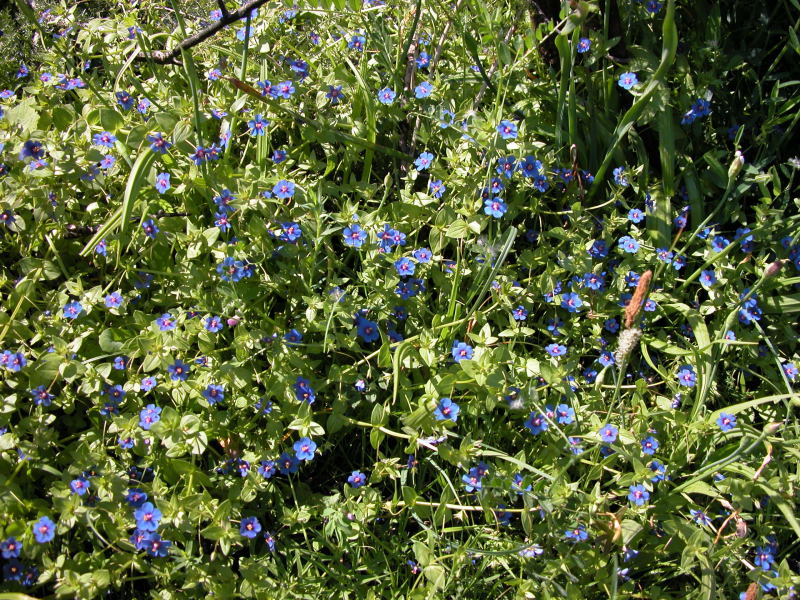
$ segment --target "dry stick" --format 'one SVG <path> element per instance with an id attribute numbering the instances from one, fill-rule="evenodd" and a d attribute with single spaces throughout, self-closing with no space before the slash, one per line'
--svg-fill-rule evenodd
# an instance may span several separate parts
<path id="1" fill-rule="evenodd" d="M 488 82 L 484 81 L 480 90 L 476 97 L 474 105 L 477 108 L 480 104 L 485 93 L 488 88 Z M 497 70 L 499 63 L 498 59 L 495 60 L 487 73 L 486 80 L 491 80 L 491 78 Z M 507 32 L 504 38 L 504 43 L 507 44 L 516 31 L 516 25 L 512 25 Z"/>
<path id="2" fill-rule="evenodd" d="M 460 7 L 464 0 L 458 0 L 453 10 L 453 16 L 448 21 L 441 35 L 432 60 L 429 70 L 430 77 L 433 78 L 433 76 L 441 56 L 446 38 L 453 23 L 454 18 L 458 13 Z"/>
<path id="3" fill-rule="evenodd" d="M 408 98 L 412 92 L 414 87 L 414 77 L 416 70 L 416 55 L 418 44 L 415 30 L 409 44 L 406 56 L 406 69 L 404 77 L 404 86 L 401 98 L 401 105 L 404 109 L 408 103 Z M 415 144 L 414 140 L 419 121 L 417 116 L 416 123 L 409 133 L 407 120 L 403 120 L 404 127 L 401 127 L 401 134 L 399 144 L 401 151 L 413 156 Z M 420 15 L 415 12 L 415 15 L 412 27 L 416 27 Z M 405 171 L 405 162 L 402 167 Z M 421 10 L 420 6 L 415 10 Z"/>
<path id="4" fill-rule="evenodd" d="M 453 22 L 453 18 L 448 20 L 440 38 L 429 69 L 429 76 L 432 81 L 434 73 L 442 52 L 446 37 Z M 419 128 L 421 121 L 420 116 L 417 116 L 411 135 L 410 149 L 409 154 L 415 155 L 416 144 L 416 134 Z M 408 58 L 410 62 L 407 68 L 407 76 L 408 78 L 409 66 L 412 76 L 414 72 L 415 56 L 410 54 Z M 464 0 L 458 0 L 457 4 L 453 11 L 453 15 L 458 14 L 458 9 Z M 407 91 L 410 93 L 410 87 Z"/>
<path id="5" fill-rule="evenodd" d="M 181 64 L 177 57 L 182 51 L 187 50 L 199 44 L 214 35 L 228 25 L 247 17 L 252 10 L 266 4 L 268 0 L 249 0 L 239 8 L 232 12 L 225 11 L 222 18 L 208 27 L 184 39 L 169 51 L 154 51 L 150 53 L 142 52 L 137 56 L 135 60 L 151 60 L 156 63 L 177 65 Z"/>

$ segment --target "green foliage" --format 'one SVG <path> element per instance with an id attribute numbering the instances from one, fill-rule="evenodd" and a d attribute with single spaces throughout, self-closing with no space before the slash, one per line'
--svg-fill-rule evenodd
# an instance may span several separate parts
<path id="1" fill-rule="evenodd" d="M 790 597 L 797 582 L 798 341 L 800 230 L 793 137 L 797 121 L 798 3 L 692 2 L 540 2 L 391 3 L 344 0 L 306 0 L 294 6 L 273 1 L 163 64 L 158 55 L 212 23 L 219 3 L 167 2 L 50 4 L 0 13 L 3 87 L 0 123 L 0 541 L 5 543 L 1 597 L 229 598 L 729 598 L 747 590 Z M 644 306 L 625 310 L 635 290 Z M 19 565 L 8 543 L 22 541 Z"/>

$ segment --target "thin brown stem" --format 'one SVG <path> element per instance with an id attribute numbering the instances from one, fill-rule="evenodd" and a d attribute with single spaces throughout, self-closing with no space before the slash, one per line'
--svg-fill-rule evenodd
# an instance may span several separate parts
<path id="1" fill-rule="evenodd" d="M 181 64 L 177 57 L 183 52 L 201 43 L 214 35 L 228 25 L 245 18 L 255 9 L 267 3 L 268 0 L 249 0 L 234 12 L 228 12 L 224 7 L 224 2 L 219 0 L 220 7 L 223 12 L 223 17 L 218 21 L 192 35 L 185 38 L 170 50 L 164 51 L 142 52 L 137 56 L 137 60 L 151 60 L 158 64 L 171 64 L 176 65 Z"/>

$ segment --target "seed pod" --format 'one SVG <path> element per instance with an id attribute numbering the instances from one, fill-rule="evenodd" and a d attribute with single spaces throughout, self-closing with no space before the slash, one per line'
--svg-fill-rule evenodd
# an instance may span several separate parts
<path id="1" fill-rule="evenodd" d="M 619 335 L 618 344 L 618 348 L 614 356 L 617 365 L 621 365 L 625 357 L 631 353 L 637 346 L 642 334 L 641 330 L 637 328 L 629 328 L 631 329 L 626 329 Z"/>
<path id="2" fill-rule="evenodd" d="M 640 278 L 632 298 L 625 310 L 625 325 L 628 329 L 632 327 L 638 314 L 641 309 L 642 302 L 647 294 L 652 277 L 652 271 L 647 270 Z"/>

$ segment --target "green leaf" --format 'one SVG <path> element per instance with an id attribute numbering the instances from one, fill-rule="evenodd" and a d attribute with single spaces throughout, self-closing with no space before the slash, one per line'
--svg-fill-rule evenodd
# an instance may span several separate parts
<path id="1" fill-rule="evenodd" d="M 466 221 L 458 219 L 448 226 L 445 233 L 445 236 L 452 239 L 461 239 L 467 237 L 471 231 Z"/>
<path id="2" fill-rule="evenodd" d="M 5 118 L 9 124 L 21 127 L 23 131 L 30 133 L 37 129 L 37 125 L 39 120 L 39 114 L 36 109 L 35 99 L 33 96 L 29 96 L 20 101 L 20 102 L 6 111 Z"/>

